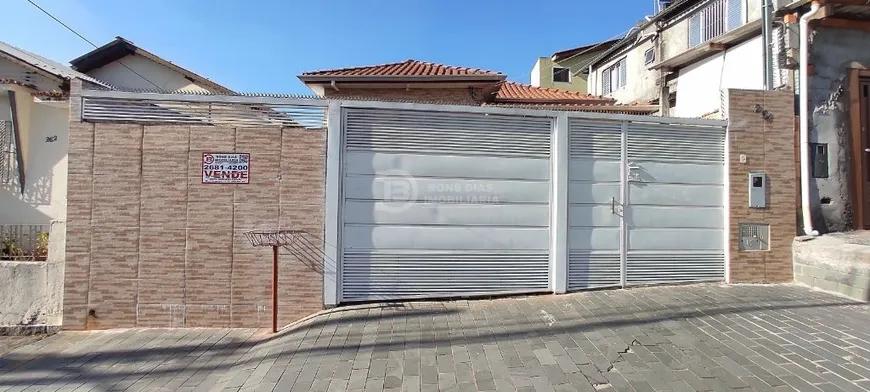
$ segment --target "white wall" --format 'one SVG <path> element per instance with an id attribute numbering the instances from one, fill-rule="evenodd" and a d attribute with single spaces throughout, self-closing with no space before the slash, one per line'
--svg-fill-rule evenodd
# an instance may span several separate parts
<path id="1" fill-rule="evenodd" d="M 542 58 L 539 58 L 536 62 L 531 72 L 530 79 L 530 83 L 532 86 L 539 87 L 540 85 L 540 70 L 541 66 Z"/>
<path id="2" fill-rule="evenodd" d="M 153 89 L 158 88 L 169 91 L 185 90 L 205 92 L 209 90 L 195 84 L 179 73 L 140 55 L 132 54 L 99 68 L 89 71 L 88 74 L 113 86 L 141 89 Z"/>
<path id="3" fill-rule="evenodd" d="M 721 107 L 721 90 L 732 88 L 755 89 L 763 89 L 763 75 L 762 42 L 759 36 L 726 51 L 681 69 L 677 81 L 677 95 L 674 115 L 678 117 L 697 117 L 715 111 Z"/>
<path id="4" fill-rule="evenodd" d="M 15 95 L 19 104 L 30 105 L 29 125 L 22 129 L 22 138 L 27 140 L 27 148 L 24 152 L 25 166 L 25 191 L 22 195 L 16 174 L 12 183 L 0 185 L 0 224 L 48 224 L 53 220 L 66 219 L 67 157 L 69 128 L 68 115 L 68 106 L 64 103 L 45 103 L 33 102 L 31 97 L 20 92 Z M 0 102 L 0 112 L 9 112 L 9 104 L 5 97 L 7 91 L 0 91 L 4 97 Z M 45 138 L 56 137 L 54 142 L 47 142 Z M 25 123 L 25 119 L 20 119 L 21 124 Z"/>
<path id="5" fill-rule="evenodd" d="M 65 239 L 66 225 L 62 222 L 52 222 L 50 229 L 50 240 L 47 261 L 0 261 L 0 326 L 40 325 L 59 326 L 62 321 L 62 314 L 65 250 Z"/>

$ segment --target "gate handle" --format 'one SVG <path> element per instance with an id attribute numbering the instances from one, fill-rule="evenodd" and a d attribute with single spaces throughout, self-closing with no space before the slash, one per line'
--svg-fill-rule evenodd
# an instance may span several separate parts
<path id="1" fill-rule="evenodd" d="M 611 200 L 611 212 L 612 214 L 616 214 L 616 202 L 615 197 L 612 197 Z"/>

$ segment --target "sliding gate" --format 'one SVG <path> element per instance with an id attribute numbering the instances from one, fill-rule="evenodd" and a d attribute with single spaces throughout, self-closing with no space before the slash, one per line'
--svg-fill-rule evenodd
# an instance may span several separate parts
<path id="1" fill-rule="evenodd" d="M 568 290 L 602 287 L 662 283 L 723 280 L 725 260 L 725 127 L 681 124 L 679 119 L 672 119 L 674 123 L 633 121 L 603 121 L 573 118 L 569 122 L 569 183 Z"/>

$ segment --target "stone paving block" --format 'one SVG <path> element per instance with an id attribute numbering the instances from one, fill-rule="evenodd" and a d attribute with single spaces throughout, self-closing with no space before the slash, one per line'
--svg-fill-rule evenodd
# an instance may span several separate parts
<path id="1" fill-rule="evenodd" d="M 122 335 L 99 332 L 76 335 L 88 342 L 56 362 L 49 356 L 24 357 L 14 369 L 0 369 L 0 388 L 15 380 L 17 389 L 27 387 L 116 389 L 233 390 L 544 390 L 616 391 L 627 390 L 867 390 L 870 365 L 870 332 L 864 332 L 870 320 L 870 307 L 795 286 L 735 286 L 701 285 L 580 293 L 554 297 L 536 297 L 454 303 L 415 302 L 392 308 L 353 306 L 258 343 L 233 332 L 212 333 L 205 330 L 160 330 Z M 33 345 L 34 353 L 54 353 L 76 345 Z M 558 329 L 541 321 L 540 310 L 544 309 L 558 319 Z M 131 360 L 107 352 L 116 349 L 129 350 Z M 94 383 L 94 374 L 107 382 Z"/>
<path id="2" fill-rule="evenodd" d="M 835 385 L 831 383 L 823 383 L 821 384 L 816 384 L 815 387 L 820 390 L 826 392 L 844 392 L 844 390 Z"/>

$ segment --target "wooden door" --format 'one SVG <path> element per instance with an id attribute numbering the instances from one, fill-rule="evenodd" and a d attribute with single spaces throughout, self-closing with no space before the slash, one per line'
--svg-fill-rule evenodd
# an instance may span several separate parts
<path id="1" fill-rule="evenodd" d="M 860 155 L 855 158 L 858 183 L 857 185 L 862 190 L 860 200 L 857 201 L 861 206 L 860 210 L 862 214 L 862 223 L 860 229 L 866 229 L 870 228 L 870 79 L 866 78 L 862 78 L 859 82 L 859 99 L 860 117 L 859 140 L 856 140 L 860 147 Z"/>

